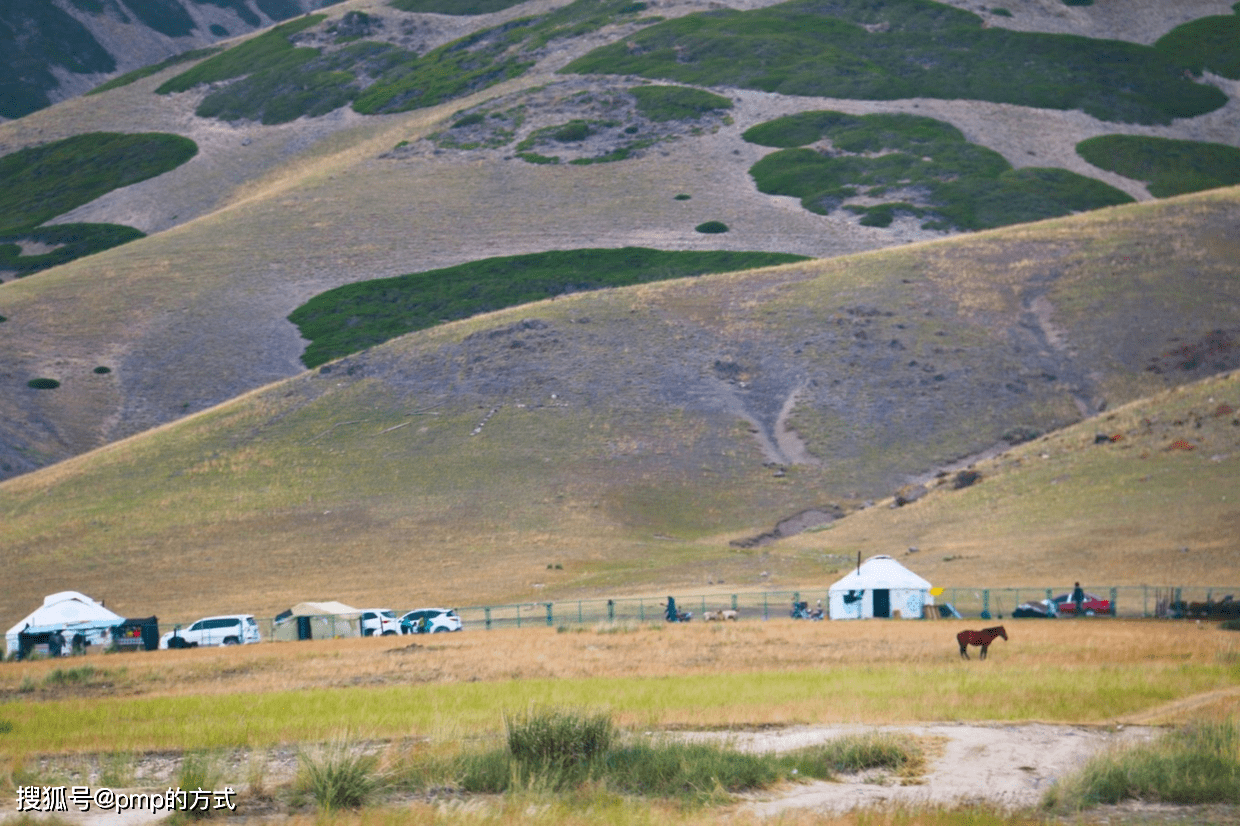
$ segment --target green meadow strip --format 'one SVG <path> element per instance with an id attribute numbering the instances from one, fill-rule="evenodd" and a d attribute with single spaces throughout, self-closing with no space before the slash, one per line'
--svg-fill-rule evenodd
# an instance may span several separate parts
<path id="1" fill-rule="evenodd" d="M 502 731 L 504 714 L 520 713 L 534 706 L 603 709 L 627 725 L 702 727 L 817 722 L 900 722 L 953 720 L 1103 722 L 1199 692 L 1234 683 L 1234 673 L 1226 667 L 1136 665 L 1098 668 L 1058 667 L 1013 668 L 994 662 L 981 666 L 892 664 L 888 666 L 650 678 L 605 678 L 464 683 L 138 698 L 80 698 L 36 703 L 12 702 L 0 705 L 0 720 L 10 725 L 0 737 L 0 749 L 12 754 L 165 749 L 204 749 L 329 740 L 347 731 L 361 737 L 462 736 Z"/>

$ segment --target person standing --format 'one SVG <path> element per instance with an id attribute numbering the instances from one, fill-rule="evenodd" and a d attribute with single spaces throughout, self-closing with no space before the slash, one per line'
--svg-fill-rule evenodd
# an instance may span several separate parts
<path id="1" fill-rule="evenodd" d="M 1071 597 L 1071 601 L 1075 604 L 1075 616 L 1083 616 L 1083 606 L 1085 599 L 1085 595 L 1079 581 L 1075 582 Z"/>

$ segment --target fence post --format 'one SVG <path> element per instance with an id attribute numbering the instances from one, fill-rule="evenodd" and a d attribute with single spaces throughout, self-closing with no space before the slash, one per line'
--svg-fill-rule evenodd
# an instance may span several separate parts
<path id="1" fill-rule="evenodd" d="M 1118 589 L 1112 585 L 1111 590 L 1110 611 L 1110 615 L 1113 617 L 1117 616 L 1117 595 Z"/>
<path id="2" fill-rule="evenodd" d="M 763 619 L 765 620 L 769 619 L 768 593 L 764 591 L 763 594 Z"/>
<path id="3" fill-rule="evenodd" d="M 484 607 L 485 623 L 485 630 L 491 630 L 492 624 L 491 613 L 491 609 L 488 605 L 488 607 Z"/>
<path id="4" fill-rule="evenodd" d="M 614 600 L 610 599 L 607 602 L 607 606 L 608 622 L 614 622 L 615 618 L 615 607 Z"/>
<path id="5" fill-rule="evenodd" d="M 989 589 L 983 589 L 982 595 L 983 597 L 983 604 L 982 617 L 989 619 L 991 615 L 989 607 L 990 603 L 990 593 Z"/>
<path id="6" fill-rule="evenodd" d="M 738 610 L 738 598 L 736 594 L 731 594 L 731 606 L 732 610 Z"/>
<path id="7" fill-rule="evenodd" d="M 519 603 L 516 607 L 516 624 L 517 628 L 521 628 L 521 607 Z"/>
<path id="8" fill-rule="evenodd" d="M 578 602 L 578 623 L 581 624 L 583 623 L 582 602 L 580 599 Z"/>
<path id="9" fill-rule="evenodd" d="M 553 625 L 553 603 L 549 602 L 545 603 L 546 611 L 547 626 L 549 627 Z"/>
<path id="10" fill-rule="evenodd" d="M 645 622 L 644 605 L 644 598 L 639 601 L 639 622 Z"/>

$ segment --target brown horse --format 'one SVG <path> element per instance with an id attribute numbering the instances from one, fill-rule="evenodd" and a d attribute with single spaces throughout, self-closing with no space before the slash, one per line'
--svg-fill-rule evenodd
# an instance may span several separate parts
<path id="1" fill-rule="evenodd" d="M 977 631 L 969 630 L 962 631 L 956 636 L 959 644 L 961 658 L 969 659 L 966 646 L 971 645 L 980 646 L 981 650 L 980 659 L 986 659 L 989 645 L 995 638 L 1000 637 L 1007 641 L 1008 637 L 1003 625 Z"/>

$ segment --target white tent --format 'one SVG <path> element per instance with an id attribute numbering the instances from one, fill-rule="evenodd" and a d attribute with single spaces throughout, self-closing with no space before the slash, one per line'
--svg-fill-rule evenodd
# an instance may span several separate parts
<path id="1" fill-rule="evenodd" d="M 274 639 L 282 641 L 293 641 L 303 639 L 331 639 L 341 637 L 361 637 L 360 610 L 336 601 L 299 603 L 277 618 L 273 631 Z"/>
<path id="2" fill-rule="evenodd" d="M 19 634 L 23 631 L 30 634 L 64 631 L 67 638 L 80 631 L 93 645 L 106 641 L 109 629 L 124 622 L 123 618 L 92 599 L 76 591 L 65 591 L 46 596 L 41 606 L 6 632 L 6 650 L 11 653 L 19 650 Z"/>
<path id="3" fill-rule="evenodd" d="M 889 556 L 880 555 L 870 558 L 832 585 L 829 590 L 829 615 L 831 619 L 856 619 L 898 616 L 907 619 L 918 619 L 922 617 L 926 606 L 934 605 L 930 583 L 914 573 Z"/>

